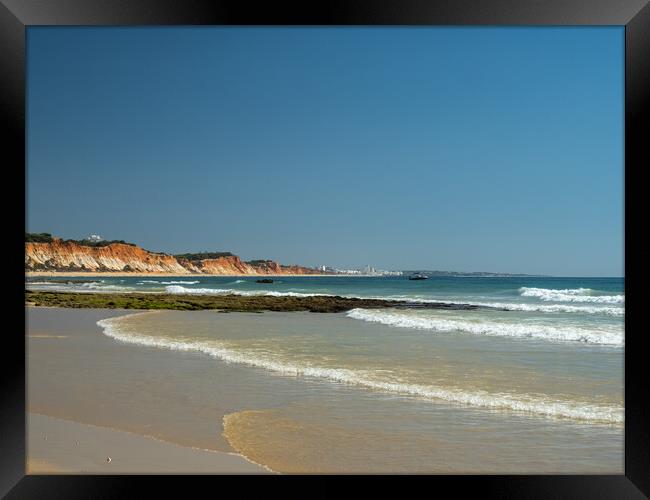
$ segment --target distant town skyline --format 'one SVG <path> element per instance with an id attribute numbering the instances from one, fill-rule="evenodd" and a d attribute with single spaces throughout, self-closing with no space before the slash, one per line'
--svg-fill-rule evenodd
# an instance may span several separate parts
<path id="1" fill-rule="evenodd" d="M 369 265 L 384 270 L 440 270 L 569 276 L 623 276 L 623 193 L 624 31 L 623 27 L 447 28 L 146 28 L 27 27 L 27 231 L 80 239 L 92 234 L 134 242 L 143 248 L 163 252 L 231 251 L 246 260 L 266 258 L 289 264 L 356 269 Z"/>
<path id="2" fill-rule="evenodd" d="M 357 275 L 396 276 L 400 276 L 410 272 L 418 272 L 442 274 L 446 273 L 454 275 L 500 275 L 523 276 L 551 276 L 538 274 L 497 272 L 485 270 L 479 271 L 468 271 L 448 269 L 445 270 L 432 268 L 384 269 L 377 268 L 368 264 L 358 268 L 337 267 L 328 265 L 321 264 L 311 267 L 326 273 L 330 272 L 340 274 Z M 124 243 L 124 240 L 108 240 L 97 234 L 90 234 L 80 239 L 74 238 L 62 238 L 47 232 L 41 233 L 28 233 L 31 237 L 35 234 L 54 239 L 60 239 L 64 241 L 74 241 L 78 243 L 89 242 L 94 243 L 105 241 Z M 230 253 L 237 256 L 236 252 L 225 251 L 224 253 Z M 210 250 L 202 250 L 206 253 L 210 253 Z M 133 242 L 125 242 L 128 244 L 136 244 Z M 246 261 L 255 259 L 243 259 Z M 150 251 L 156 251 L 149 249 L 144 249 Z"/>

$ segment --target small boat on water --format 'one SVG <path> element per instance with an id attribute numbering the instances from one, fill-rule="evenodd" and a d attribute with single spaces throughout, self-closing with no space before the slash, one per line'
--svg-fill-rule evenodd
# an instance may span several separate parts
<path id="1" fill-rule="evenodd" d="M 421 274 L 416 274 L 409 276 L 408 280 L 424 280 L 428 279 L 428 276 Z"/>

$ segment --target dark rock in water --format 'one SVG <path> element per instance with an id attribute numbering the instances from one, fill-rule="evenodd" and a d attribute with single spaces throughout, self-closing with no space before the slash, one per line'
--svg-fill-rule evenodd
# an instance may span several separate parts
<path id="1" fill-rule="evenodd" d="M 159 310 L 164 309 L 189 311 L 194 310 L 210 310 L 248 312 L 277 311 L 308 311 L 316 313 L 332 313 L 348 311 L 355 308 L 374 309 L 388 308 L 409 309 L 441 309 L 452 310 L 501 309 L 462 303 L 424 302 L 408 302 L 386 299 L 365 299 L 336 296 L 306 296 L 302 297 L 286 296 L 277 297 L 273 296 L 208 295 L 180 296 L 172 294 L 140 293 L 80 293 L 25 290 L 25 302 L 41 306 L 76 308 L 151 309 Z"/>
<path id="2" fill-rule="evenodd" d="M 260 279 L 255 281 L 257 282 L 255 283 L 273 283 L 273 280 L 271 279 Z"/>

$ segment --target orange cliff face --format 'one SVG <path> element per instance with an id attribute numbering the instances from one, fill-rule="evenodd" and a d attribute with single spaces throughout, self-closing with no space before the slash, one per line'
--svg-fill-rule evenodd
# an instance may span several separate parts
<path id="1" fill-rule="evenodd" d="M 80 245 L 74 242 L 66 242 L 57 239 L 49 243 L 33 243 L 29 242 L 25 244 L 25 269 L 33 271 L 43 270 L 47 271 L 128 272 L 140 272 L 189 274 L 190 272 L 178 263 L 174 256 L 149 252 L 139 247 L 120 243 L 115 243 L 101 247 L 96 247 Z"/>
<path id="2" fill-rule="evenodd" d="M 252 268 L 252 267 L 241 261 L 241 259 L 237 256 L 226 256 L 218 258 L 197 260 L 191 262 L 184 259 L 180 261 L 183 265 L 188 267 L 191 266 L 200 273 L 205 274 L 230 275 L 237 275 L 256 274 Z"/>
<path id="3" fill-rule="evenodd" d="M 25 247 L 25 271 L 82 272 L 117 272 L 197 274 L 236 275 L 322 274 L 315 269 L 299 266 L 283 266 L 273 261 L 260 261 L 244 262 L 237 256 L 226 256 L 210 259 L 196 260 L 178 259 L 171 255 L 150 252 L 134 245 L 115 243 L 99 247 L 88 246 L 56 239 L 48 243 L 26 242 Z"/>
<path id="4" fill-rule="evenodd" d="M 207 259 L 191 262 L 199 272 L 207 274 L 230 275 L 274 275 L 293 274 L 310 275 L 321 274 L 318 270 L 300 266 L 283 266 L 271 260 L 244 262 L 237 256 L 232 255 L 211 259 Z"/>

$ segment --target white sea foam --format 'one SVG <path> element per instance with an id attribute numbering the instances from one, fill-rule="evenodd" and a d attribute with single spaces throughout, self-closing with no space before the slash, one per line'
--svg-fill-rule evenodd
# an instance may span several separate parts
<path id="1" fill-rule="evenodd" d="M 481 319 L 474 321 L 416 315 L 398 311 L 362 309 L 357 308 L 348 312 L 347 316 L 354 319 L 379 323 L 395 327 L 434 331 L 439 332 L 460 332 L 481 335 L 532 338 L 553 341 L 566 341 L 615 346 L 623 346 L 624 342 L 623 328 L 618 329 L 609 327 L 591 328 L 584 328 L 573 326 L 554 326 L 543 324 L 494 322 Z"/>
<path id="2" fill-rule="evenodd" d="M 83 287 L 93 290 L 100 291 L 108 290 L 115 291 L 129 291 L 134 290 L 134 287 L 115 285 L 102 285 L 88 284 L 84 284 Z"/>
<path id="3" fill-rule="evenodd" d="M 468 391 L 455 388 L 447 388 L 430 385 L 395 382 L 377 378 L 375 373 L 369 371 L 315 366 L 299 362 L 290 362 L 243 349 L 236 349 L 221 342 L 182 340 L 156 337 L 132 332 L 123 327 L 124 320 L 132 316 L 125 316 L 97 321 L 106 335 L 121 342 L 174 350 L 201 352 L 224 361 L 263 368 L 283 375 L 311 377 L 360 386 L 385 392 L 401 394 L 483 408 L 511 410 L 548 417 L 563 418 L 609 424 L 622 424 L 624 420 L 624 411 L 622 407 L 595 404 L 587 401 L 557 401 L 535 395 L 504 393 L 491 393 L 482 390 Z"/>
<path id="4" fill-rule="evenodd" d="M 517 303 L 483 302 L 473 302 L 471 301 L 466 304 L 505 309 L 511 311 L 537 312 L 554 313 L 567 313 L 590 314 L 596 314 L 614 316 L 623 316 L 625 312 L 624 307 L 592 306 L 581 306 L 562 304 L 539 304 Z"/>
<path id="5" fill-rule="evenodd" d="M 222 295 L 229 294 L 243 296 L 276 296 L 280 297 L 284 296 L 299 297 L 304 297 L 324 295 L 323 294 L 288 292 L 283 292 L 264 290 L 256 290 L 248 291 L 228 289 L 206 288 L 189 288 L 173 285 L 175 286 L 166 286 L 165 291 L 170 294 L 184 294 L 207 295 Z"/>
<path id="6" fill-rule="evenodd" d="M 535 288 L 523 287 L 518 290 L 522 296 L 531 297 L 535 297 L 545 301 L 566 302 L 588 302 L 597 303 L 622 304 L 625 300 L 625 296 L 621 294 L 613 295 L 603 295 L 589 288 L 567 289 L 555 289 Z"/>
<path id="7" fill-rule="evenodd" d="M 135 290 L 134 287 L 115 285 L 110 285 L 99 283 L 84 283 L 74 284 L 52 283 L 33 283 L 26 284 L 26 288 L 32 290 L 44 290 L 58 292 L 62 291 L 67 292 L 95 293 L 110 292 L 130 292 Z"/>
<path id="8" fill-rule="evenodd" d="M 148 280 L 144 280 L 137 283 L 140 284 L 162 284 L 166 285 L 179 284 L 183 285 L 184 284 L 192 285 L 193 284 L 198 284 L 201 282 L 199 281 L 168 281 Z"/>
<path id="9" fill-rule="evenodd" d="M 63 283 L 50 282 L 46 281 L 38 282 L 40 281 L 29 281 L 31 282 L 26 282 L 26 286 L 35 285 L 40 285 L 59 286 L 63 284 Z"/>
<path id="10" fill-rule="evenodd" d="M 383 300 L 394 300 L 402 302 L 412 302 L 438 304 L 448 304 L 452 303 L 457 304 L 473 305 L 483 307 L 503 309 L 511 311 L 534 312 L 557 313 L 600 314 L 600 315 L 621 316 L 625 315 L 625 309 L 621 306 L 574 305 L 564 304 L 535 304 L 519 302 L 517 303 L 491 302 L 467 300 L 457 297 L 450 298 L 446 300 L 436 299 L 420 296 L 391 295 L 391 296 L 362 297 L 360 296 L 344 296 L 352 298 L 367 298 Z"/>
<path id="11" fill-rule="evenodd" d="M 37 287 L 46 287 L 49 289 L 57 289 L 69 291 L 72 290 L 78 290 L 82 291 L 90 289 L 120 290 L 124 288 L 132 289 L 132 287 L 124 287 L 117 285 L 111 285 L 105 284 L 104 280 L 98 280 L 100 281 L 86 282 L 77 282 L 71 281 L 68 283 L 50 281 L 46 281 L 40 282 L 35 281 L 26 283 L 26 287 L 30 288 Z"/>
<path id="12" fill-rule="evenodd" d="M 165 287 L 165 292 L 171 294 L 185 294 L 208 295 L 220 295 L 227 294 L 231 292 L 231 290 L 223 289 L 201 288 L 188 288 L 181 286 L 175 285 Z"/>

